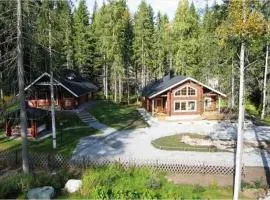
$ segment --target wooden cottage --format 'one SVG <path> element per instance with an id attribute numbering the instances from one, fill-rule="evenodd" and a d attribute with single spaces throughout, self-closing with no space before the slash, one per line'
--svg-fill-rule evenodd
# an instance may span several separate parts
<path id="1" fill-rule="evenodd" d="M 27 115 L 28 125 L 27 129 L 28 133 L 27 132 L 28 137 L 32 137 L 36 138 L 41 133 L 47 130 L 48 130 L 47 117 L 49 116 L 49 112 L 48 111 L 34 108 L 27 108 L 26 111 Z M 11 136 L 20 136 L 21 131 L 20 124 L 20 110 L 19 108 L 5 114 L 5 122 L 6 136 L 10 137 Z"/>
<path id="2" fill-rule="evenodd" d="M 62 110 L 62 109 L 66 110 L 75 109 L 81 104 L 88 101 L 92 98 L 93 93 L 97 91 L 98 89 L 94 84 L 88 81 L 75 71 L 71 70 L 64 70 L 60 75 L 56 75 L 53 79 L 54 91 L 54 95 L 56 108 Z M 45 72 L 25 88 L 28 106 L 32 108 L 44 108 L 42 109 L 50 108 L 51 103 L 50 86 L 50 81 L 51 75 Z"/>
<path id="3" fill-rule="evenodd" d="M 180 115 L 201 115 L 205 112 L 220 112 L 220 99 L 227 96 L 221 92 L 202 83 L 194 79 L 189 77 L 179 76 L 175 76 L 167 75 L 161 79 L 151 83 L 144 88 L 142 92 L 142 97 L 141 99 L 143 107 L 148 111 L 154 113 L 161 113 L 165 114 L 169 116 Z"/>

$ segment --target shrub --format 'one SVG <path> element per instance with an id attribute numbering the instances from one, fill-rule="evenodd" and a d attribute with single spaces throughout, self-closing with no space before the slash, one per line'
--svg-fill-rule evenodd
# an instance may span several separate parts
<path id="1" fill-rule="evenodd" d="M 30 189 L 33 178 L 31 175 L 27 175 L 16 173 L 1 179 L 0 182 L 0 199 L 4 199 L 17 197 L 17 195 L 21 193 Z"/>
<path id="2" fill-rule="evenodd" d="M 203 187 L 199 185 L 194 185 L 193 192 L 196 193 L 201 193 L 206 191 L 207 190 Z"/>
<path id="3" fill-rule="evenodd" d="M 35 174 L 30 174 L 26 175 L 21 173 L 18 173 L 10 175 L 5 178 L 0 179 L 0 199 L 15 198 L 19 196 L 20 195 L 26 195 L 27 191 L 33 188 L 45 186 L 51 186 L 55 188 L 58 193 L 62 187 L 63 188 L 66 182 L 69 178 L 71 175 L 66 169 L 55 174 L 49 174 L 44 172 Z"/>
<path id="4" fill-rule="evenodd" d="M 155 177 L 150 177 L 147 182 L 145 186 L 147 187 L 145 188 L 152 189 L 157 189 L 161 188 L 161 183 L 159 179 Z"/>

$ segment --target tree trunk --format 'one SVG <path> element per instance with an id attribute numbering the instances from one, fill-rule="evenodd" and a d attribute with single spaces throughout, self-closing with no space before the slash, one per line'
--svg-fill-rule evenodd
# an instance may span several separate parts
<path id="1" fill-rule="evenodd" d="M 50 84 L 51 102 L 51 113 L 52 131 L 53 145 L 53 149 L 56 149 L 56 133 L 55 116 L 55 108 L 54 91 L 53 79 L 53 75 L 52 54 L 52 44 L 51 27 L 51 15 L 49 10 L 49 45 L 50 63 Z"/>
<path id="2" fill-rule="evenodd" d="M 17 71 L 18 75 L 19 93 L 20 113 L 20 122 L 22 142 L 22 164 L 23 172 L 25 173 L 29 173 L 29 163 L 28 159 L 27 142 L 27 118 L 25 102 L 25 93 L 24 89 L 25 85 L 24 80 L 23 51 L 22 42 L 22 15 L 21 0 L 17 0 Z"/>
<path id="3" fill-rule="evenodd" d="M 142 39 L 142 72 L 141 77 L 142 75 L 141 79 L 142 83 L 141 82 L 141 87 L 142 89 L 145 85 L 145 68 L 144 53 L 144 43 Z"/>
<path id="4" fill-rule="evenodd" d="M 1 86 L 0 93 L 0 97 L 3 104 L 4 104 L 4 98 L 3 85 L 4 84 L 3 81 L 3 74 L 4 73 L 0 72 Z"/>
<path id="5" fill-rule="evenodd" d="M 118 78 L 118 90 L 119 102 L 123 101 L 122 100 L 122 87 L 121 76 L 119 73 Z"/>
<path id="6" fill-rule="evenodd" d="M 245 109 L 244 104 L 245 106 L 244 86 L 244 73 L 245 68 L 244 64 L 245 52 L 245 43 L 243 40 L 241 44 L 240 61 L 240 79 L 239 98 L 239 109 L 238 122 L 237 141 L 237 145 L 236 156 L 235 163 L 236 161 L 235 171 L 234 190 L 234 200 L 238 200 L 241 187 L 241 183 L 242 163 L 242 153 L 243 139 L 244 121 Z"/>
<path id="7" fill-rule="evenodd" d="M 117 76 L 115 70 L 114 72 L 114 76 L 113 74 L 114 82 L 114 101 L 116 104 L 117 100 L 117 95 L 118 91 L 117 90 Z"/>
<path id="8" fill-rule="evenodd" d="M 3 80 L 3 72 L 0 72 L 0 77 L 1 81 L 0 79 L 1 83 L 1 84 L 0 88 L 1 86 L 0 91 L 0 97 L 3 104 L 4 104 L 4 100 L 3 85 L 4 85 Z M 1 50 L 0 53 L 0 60 L 2 60 L 1 57 Z"/>
<path id="9" fill-rule="evenodd" d="M 129 78 L 127 81 L 127 102 L 129 106 L 130 103 L 130 87 Z"/>
<path id="10" fill-rule="evenodd" d="M 264 79 L 263 90 L 263 101 L 262 105 L 261 120 L 264 120 L 265 116 L 266 108 L 266 101 L 267 85 L 267 81 L 268 67 L 269 51 L 269 44 L 266 45 L 266 50 L 265 65 Z"/>
<path id="11" fill-rule="evenodd" d="M 231 82 L 231 94 L 232 92 L 231 97 L 231 108 L 234 108 L 235 106 L 235 80 L 234 75 L 235 77 L 234 70 L 233 57 L 232 59 L 232 67 Z"/>
<path id="12" fill-rule="evenodd" d="M 105 95 L 106 101 L 108 98 L 108 67 L 105 61 Z"/>
<path id="13" fill-rule="evenodd" d="M 104 62 L 103 69 L 103 93 L 105 97 L 106 95 L 106 80 L 105 75 L 106 77 L 106 73 L 105 69 L 106 71 L 105 67 L 105 63 Z"/>

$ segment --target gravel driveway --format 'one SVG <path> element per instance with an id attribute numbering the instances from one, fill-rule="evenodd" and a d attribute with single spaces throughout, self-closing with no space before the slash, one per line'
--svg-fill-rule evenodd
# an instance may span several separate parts
<path id="1" fill-rule="evenodd" d="M 210 134 L 214 135 L 223 139 L 229 139 L 235 136 L 236 128 L 236 124 L 228 122 L 217 123 L 219 122 L 201 120 L 203 121 L 169 122 L 163 121 L 157 122 L 155 121 L 150 127 L 146 128 L 122 131 L 117 131 L 109 135 L 102 137 L 96 137 L 90 136 L 81 139 L 74 152 L 73 158 L 80 156 L 88 156 L 92 158 L 117 159 L 126 160 L 155 160 L 159 162 L 169 162 L 204 163 L 218 165 L 233 165 L 234 161 L 234 153 L 226 152 L 198 152 L 176 151 L 169 151 L 156 149 L 151 145 L 151 141 L 157 138 L 182 133 L 196 133 L 205 135 Z M 269 140 L 270 142 L 270 127 L 259 126 L 255 126 L 247 122 L 245 129 L 244 137 L 246 141 Z M 245 166 L 266 166 L 270 165 L 270 157 L 268 152 L 264 151 L 252 151 L 243 155 L 243 162 Z"/>

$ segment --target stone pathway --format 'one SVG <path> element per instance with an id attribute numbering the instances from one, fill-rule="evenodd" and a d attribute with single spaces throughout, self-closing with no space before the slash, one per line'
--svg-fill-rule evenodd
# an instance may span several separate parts
<path id="1" fill-rule="evenodd" d="M 94 135 L 94 137 L 106 136 L 117 131 L 116 129 L 109 127 L 106 125 L 99 122 L 94 116 L 90 115 L 90 113 L 85 110 L 79 109 L 81 110 L 77 110 L 76 113 L 81 120 L 90 127 L 91 127 L 100 131 L 104 134 Z"/>
<path id="2" fill-rule="evenodd" d="M 142 117 L 145 122 L 150 126 L 153 126 L 158 125 L 158 120 L 156 118 L 152 117 L 152 115 L 143 108 L 139 108 L 137 109 L 139 113 Z"/>
<path id="3" fill-rule="evenodd" d="M 73 154 L 74 158 L 82 156 L 88 156 L 92 158 L 115 159 L 119 159 L 123 160 L 127 159 L 144 160 L 159 160 L 159 162 L 181 162 L 204 163 L 214 165 L 234 165 L 234 153 L 226 152 L 215 152 L 211 153 L 207 152 L 194 152 L 172 151 L 160 150 L 153 147 L 151 143 L 154 139 L 161 137 L 182 133 L 196 133 L 204 135 L 212 135 L 218 138 L 232 140 L 236 133 L 236 124 L 225 121 L 220 122 L 203 120 L 197 121 L 159 121 L 153 117 L 143 109 L 138 109 L 138 111 L 149 125 L 149 127 L 138 129 L 118 131 L 101 123 L 86 111 L 91 107 L 89 105 L 79 109 L 76 112 L 80 119 L 90 127 L 100 130 L 103 134 L 85 137 L 80 140 Z M 268 151 L 263 151 L 255 150 L 250 152 L 244 152 L 243 157 L 243 164 L 246 166 L 270 166 L 270 155 Z M 244 137 L 244 140 L 251 141 L 270 140 L 270 127 L 266 127 L 253 125 L 246 122 Z"/>

